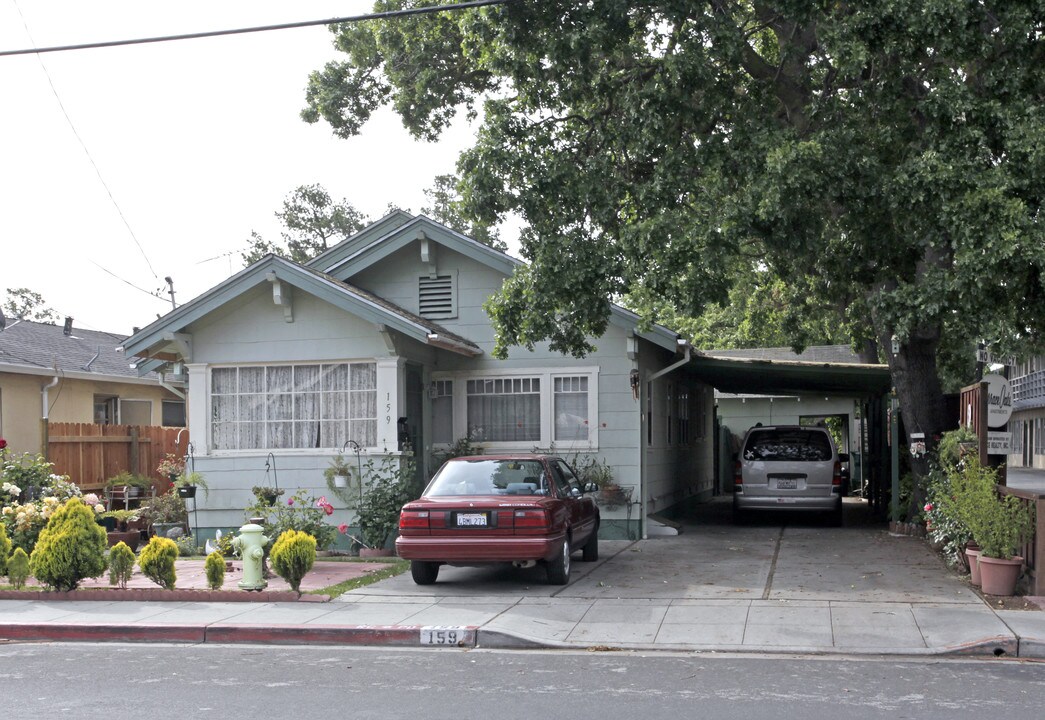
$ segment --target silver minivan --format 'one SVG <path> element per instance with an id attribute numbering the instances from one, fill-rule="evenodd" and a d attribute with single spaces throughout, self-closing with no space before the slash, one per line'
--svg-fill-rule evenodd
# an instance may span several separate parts
<path id="1" fill-rule="evenodd" d="M 747 430 L 735 464 L 735 484 L 733 498 L 734 521 L 741 521 L 747 511 L 818 511 L 830 513 L 832 523 L 841 525 L 842 520 L 842 498 L 845 492 L 843 464 L 848 462 L 848 455 L 838 453 L 829 431 L 822 427 L 790 426 L 757 426 Z"/>

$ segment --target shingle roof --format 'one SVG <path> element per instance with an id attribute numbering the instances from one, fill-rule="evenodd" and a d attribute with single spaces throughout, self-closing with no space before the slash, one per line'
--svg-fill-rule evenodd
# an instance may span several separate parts
<path id="1" fill-rule="evenodd" d="M 704 351 L 706 355 L 716 357 L 740 359 L 788 361 L 828 363 L 862 364 L 860 357 L 847 345 L 808 346 L 802 353 L 796 353 L 789 347 L 713 350 Z"/>
<path id="2" fill-rule="evenodd" d="M 0 334 L 0 365 L 7 364 L 49 369 L 57 366 L 60 370 L 132 377 L 138 377 L 137 372 L 130 368 L 128 357 L 115 351 L 124 339 L 122 335 L 73 327 L 71 335 L 65 336 L 62 325 L 53 325 L 23 320 L 19 321 L 8 320 L 7 326 Z"/>

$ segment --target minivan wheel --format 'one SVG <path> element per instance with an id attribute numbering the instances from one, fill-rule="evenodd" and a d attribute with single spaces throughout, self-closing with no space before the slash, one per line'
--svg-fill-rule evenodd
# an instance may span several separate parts
<path id="1" fill-rule="evenodd" d="M 558 556 L 547 564 L 547 575 L 549 583 L 555 585 L 565 585 L 569 582 L 570 572 L 570 555 L 572 551 L 569 536 L 564 541 L 561 551 Z"/>

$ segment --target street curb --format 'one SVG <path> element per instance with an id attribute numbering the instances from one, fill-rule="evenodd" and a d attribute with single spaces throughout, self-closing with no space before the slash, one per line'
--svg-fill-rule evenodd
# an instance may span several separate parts
<path id="1" fill-rule="evenodd" d="M 5 641 L 115 642 L 180 643 L 197 644 L 205 642 L 206 627 L 201 625 L 129 625 L 107 624 L 85 625 L 78 624 L 36 623 L 34 624 L 9 624 L 0 626 L 0 640 Z"/>
<path id="2" fill-rule="evenodd" d="M 314 625 L 306 626 L 278 626 L 241 624 L 237 625 L 213 625 L 206 628 L 204 642 L 230 644 L 259 644 L 290 645 L 305 644 L 410 647 L 421 647 L 421 626 L 393 626 L 381 625 L 335 626 Z M 457 628 L 463 635 L 456 645 L 441 646 L 435 645 L 430 647 L 475 647 L 478 627 L 473 626 Z"/>
<path id="3" fill-rule="evenodd" d="M 108 602 L 131 601 L 198 602 L 247 602 L 262 603 L 295 602 L 317 603 L 330 602 L 331 598 L 327 595 L 309 594 L 298 594 L 292 591 L 267 591 L 180 589 L 145 588 L 109 589 L 105 588 L 89 589 L 80 589 L 69 591 L 32 591 L 6 590 L 0 591 L 0 600 L 43 601 L 103 601 Z"/>

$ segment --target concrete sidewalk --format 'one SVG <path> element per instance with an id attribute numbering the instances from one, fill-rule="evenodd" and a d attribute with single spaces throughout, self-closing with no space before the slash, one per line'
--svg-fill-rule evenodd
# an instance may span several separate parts
<path id="1" fill-rule="evenodd" d="M 436 585 L 417 587 L 407 574 L 378 582 L 324 603 L 92 602 L 23 600 L 0 601 L 0 638 L 11 640 L 102 640 L 169 642 L 382 644 L 404 646 L 447 644 L 464 647 L 545 647 L 689 651 L 922 655 L 988 655 L 1045 658 L 1045 612 L 993 610 L 919 539 L 891 536 L 881 528 L 858 523 L 859 507 L 849 507 L 845 529 L 798 523 L 733 527 L 712 514 L 685 525 L 682 535 L 647 540 L 602 542 L 599 563 L 574 562 L 572 583 L 564 587 L 547 585 L 542 568 L 521 571 L 508 568 L 442 568 Z"/>

